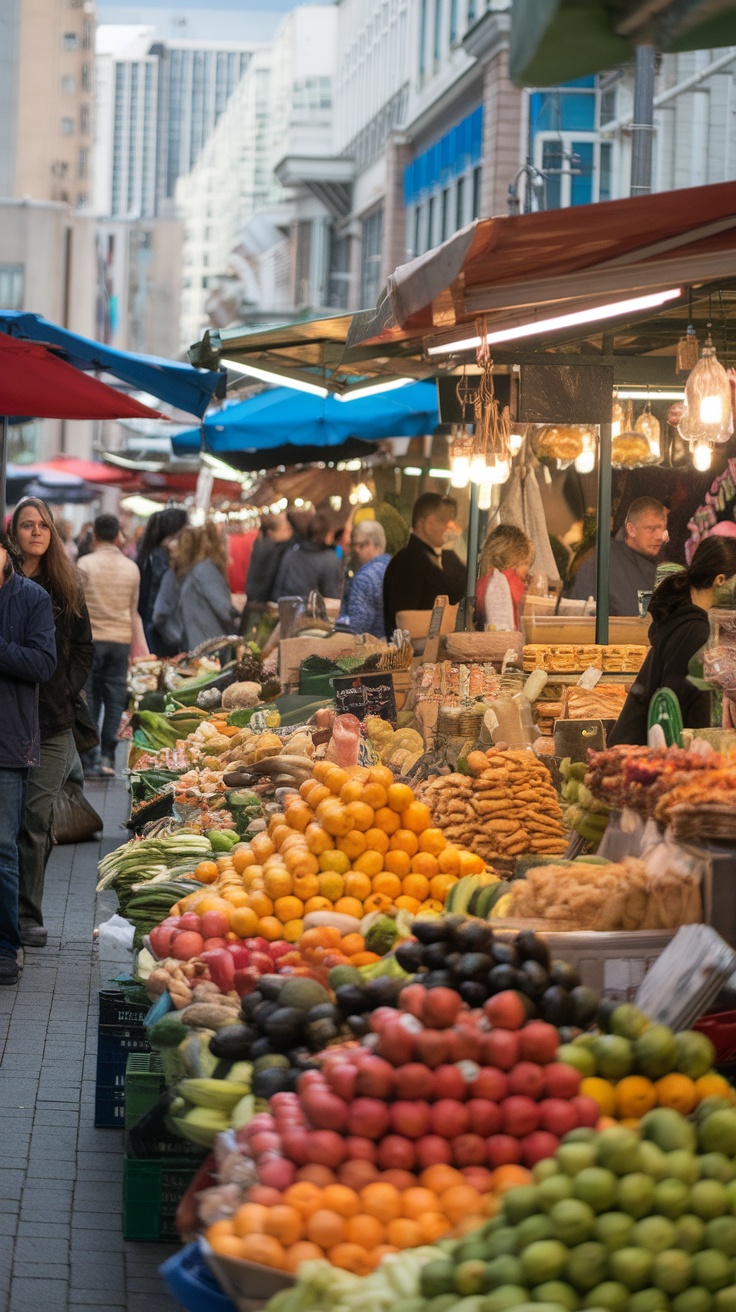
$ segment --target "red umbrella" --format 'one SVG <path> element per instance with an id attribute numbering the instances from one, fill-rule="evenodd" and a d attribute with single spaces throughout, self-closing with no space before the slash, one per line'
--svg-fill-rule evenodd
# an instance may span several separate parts
<path id="1" fill-rule="evenodd" d="M 0 415 L 9 417 L 26 416 L 37 418 L 78 419 L 163 418 L 161 414 L 66 363 L 43 345 L 15 339 L 0 333 Z"/>

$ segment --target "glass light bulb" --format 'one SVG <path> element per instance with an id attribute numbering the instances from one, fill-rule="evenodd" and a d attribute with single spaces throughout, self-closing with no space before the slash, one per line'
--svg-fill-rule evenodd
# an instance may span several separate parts
<path id="1" fill-rule="evenodd" d="M 720 424 L 722 420 L 722 401 L 720 395 L 703 396 L 700 401 L 699 411 L 701 423 Z"/>
<path id="2" fill-rule="evenodd" d="M 479 488 L 478 506 L 480 510 L 487 510 L 491 508 L 492 485 L 491 479 L 486 476 L 480 481 Z"/>
<path id="3" fill-rule="evenodd" d="M 593 471 L 595 464 L 595 451 L 591 449 L 584 449 L 579 456 L 575 459 L 574 464 L 576 471 L 581 474 L 587 474 Z"/>
<path id="4" fill-rule="evenodd" d="M 474 454 L 470 460 L 469 473 L 469 478 L 471 482 L 480 483 L 483 478 L 487 468 L 485 458 L 479 454 Z"/>
<path id="5" fill-rule="evenodd" d="M 459 489 L 465 488 L 468 484 L 470 475 L 470 459 L 466 456 L 459 455 L 451 457 L 450 465 L 451 467 L 451 487 Z"/>
<path id="6" fill-rule="evenodd" d="M 523 442 L 523 438 L 521 434 L 515 433 L 512 432 L 509 436 L 509 448 L 512 455 L 517 454 L 520 450 Z"/>
<path id="7" fill-rule="evenodd" d="M 490 484 L 500 485 L 506 482 L 509 476 L 509 463 L 507 460 L 497 459 L 489 466 L 488 472 L 488 476 Z"/>
<path id="8" fill-rule="evenodd" d="M 712 456 L 711 448 L 709 444 L 701 441 L 696 443 L 692 450 L 694 468 L 700 472 L 705 472 L 710 469 Z"/>
<path id="9" fill-rule="evenodd" d="M 613 420 L 611 427 L 611 435 L 612 439 L 620 436 L 622 426 L 621 421 L 617 420 Z"/>

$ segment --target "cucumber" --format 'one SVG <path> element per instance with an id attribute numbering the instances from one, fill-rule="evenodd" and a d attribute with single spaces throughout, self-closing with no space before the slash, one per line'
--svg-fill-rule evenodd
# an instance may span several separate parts
<path id="1" fill-rule="evenodd" d="M 660 688 L 653 696 L 650 702 L 648 716 L 648 729 L 658 724 L 662 729 L 668 746 L 682 746 L 683 719 L 679 700 L 672 690 L 668 688 Z"/>

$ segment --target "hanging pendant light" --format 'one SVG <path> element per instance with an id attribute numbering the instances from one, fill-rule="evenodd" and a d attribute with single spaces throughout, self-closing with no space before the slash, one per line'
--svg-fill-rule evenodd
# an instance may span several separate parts
<path id="1" fill-rule="evenodd" d="M 648 442 L 653 460 L 661 459 L 660 425 L 658 420 L 651 410 L 651 403 L 648 399 L 641 415 L 637 419 L 634 425 L 634 430 L 644 436 Z"/>
<path id="2" fill-rule="evenodd" d="M 574 460 L 574 466 L 577 472 L 581 474 L 587 474 L 592 472 L 595 466 L 596 458 L 596 450 L 595 437 L 590 431 L 586 431 L 583 436 L 583 448 L 581 452 Z"/>
<path id="3" fill-rule="evenodd" d="M 727 442 L 733 433 L 733 422 L 730 384 L 726 371 L 717 359 L 716 350 L 709 332 L 700 359 L 691 372 L 685 384 L 684 410 L 677 429 L 693 450 L 695 444 L 704 443 L 710 446 Z"/>
<path id="4" fill-rule="evenodd" d="M 710 469 L 712 458 L 712 449 L 708 442 L 704 441 L 697 441 L 692 448 L 693 466 L 698 472 L 705 472 Z"/>
<path id="5" fill-rule="evenodd" d="M 619 400 L 617 394 L 614 394 L 612 410 L 611 433 L 612 438 L 619 437 L 624 429 L 626 419 L 624 406 Z"/>

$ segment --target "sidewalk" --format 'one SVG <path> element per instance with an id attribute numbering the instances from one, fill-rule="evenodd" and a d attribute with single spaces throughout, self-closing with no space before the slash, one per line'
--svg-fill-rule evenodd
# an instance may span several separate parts
<path id="1" fill-rule="evenodd" d="M 128 798 L 121 779 L 108 784 L 88 784 L 88 796 L 104 819 L 103 842 L 55 848 L 49 863 L 43 907 L 50 938 L 45 950 L 27 950 L 20 985 L 0 988 L 0 1309 L 12 1312 L 177 1312 L 157 1269 L 174 1249 L 160 1244 L 125 1243 L 121 1235 L 123 1132 L 93 1127 L 98 992 L 101 972 L 93 937 L 97 861 L 124 840 Z M 102 920 L 114 910 L 114 898 L 108 895 L 109 907 L 97 911 Z"/>

